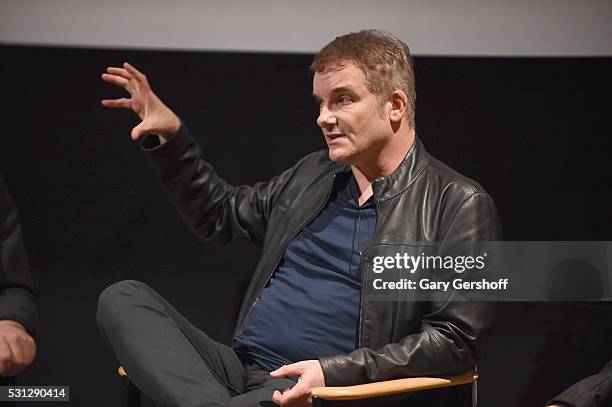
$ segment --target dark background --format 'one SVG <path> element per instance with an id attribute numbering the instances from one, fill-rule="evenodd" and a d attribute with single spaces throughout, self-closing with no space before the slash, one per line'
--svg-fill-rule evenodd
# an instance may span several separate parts
<path id="1" fill-rule="evenodd" d="M 117 406 L 121 387 L 115 371 L 118 363 L 97 332 L 95 317 L 97 296 L 109 284 L 124 279 L 138 279 L 150 284 L 213 338 L 229 342 L 242 291 L 260 251 L 244 241 L 227 248 L 209 247 L 192 237 L 162 193 L 138 148 L 129 138 L 130 129 L 138 122 L 133 112 L 103 109 L 98 100 L 123 94 L 99 79 L 105 68 L 129 61 L 145 72 L 158 95 L 183 118 L 203 147 L 206 157 L 228 182 L 249 184 L 269 178 L 287 168 L 307 152 L 326 147 L 315 122 L 317 107 L 311 100 L 310 55 L 74 49 L 0 46 L 1 121 L 0 170 L 20 212 L 31 262 L 39 274 L 41 326 L 37 361 L 18 378 L 22 385 L 70 385 L 72 406 Z M 507 240 L 610 240 L 611 176 L 610 161 L 612 58 L 478 58 L 416 57 L 417 93 L 417 133 L 432 154 L 464 174 L 479 181 L 495 199 Z M 483 406 L 538 406 L 579 378 L 595 373 L 611 356 L 612 309 L 602 304 L 561 304 L 504 304 L 500 309 L 497 328 L 483 353 L 480 367 L 479 395 Z"/>

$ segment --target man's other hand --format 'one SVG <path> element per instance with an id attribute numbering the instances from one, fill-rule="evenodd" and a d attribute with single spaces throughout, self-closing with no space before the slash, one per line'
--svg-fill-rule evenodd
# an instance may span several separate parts
<path id="1" fill-rule="evenodd" d="M 312 398 L 310 394 L 313 388 L 325 386 L 324 376 L 319 360 L 307 360 L 283 366 L 269 374 L 274 378 L 287 377 L 298 377 L 298 381 L 296 385 L 283 393 L 275 391 L 273 395 L 273 400 L 277 405 L 294 407 L 295 406 L 308 406 L 312 404 Z"/>
<path id="2" fill-rule="evenodd" d="M 34 340 L 20 323 L 10 320 L 0 320 L 0 376 L 5 377 L 11 376 L 16 374 L 21 370 L 31 364 L 36 354 L 36 345 Z"/>
<path id="3" fill-rule="evenodd" d="M 130 94 L 130 98 L 110 99 L 105 99 L 101 101 L 102 105 L 106 107 L 130 109 L 137 113 L 142 121 L 135 127 L 131 130 L 131 139 L 136 140 L 143 134 L 152 134 L 157 135 L 163 138 L 162 142 L 177 131 L 180 126 L 180 120 L 175 113 L 166 106 L 154 93 L 151 88 L 145 75 L 126 62 L 122 68 L 116 67 L 111 67 L 107 68 L 107 73 L 102 73 L 102 79 L 107 82 L 123 88 Z"/>

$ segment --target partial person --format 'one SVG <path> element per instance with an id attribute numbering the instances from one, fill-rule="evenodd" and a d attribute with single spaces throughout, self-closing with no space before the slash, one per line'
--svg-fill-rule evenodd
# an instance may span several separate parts
<path id="1" fill-rule="evenodd" d="M 21 227 L 15 207 L 2 178 L 0 176 L 0 378 L 0 384 L 8 384 L 11 378 L 33 362 L 36 354 L 36 344 L 35 339 L 38 326 L 38 315 L 35 290 L 23 240 Z"/>
<path id="2" fill-rule="evenodd" d="M 558 395 L 546 405 L 550 407 L 607 407 L 612 405 L 612 359 L 598 373 L 583 379 L 574 384 Z"/>
<path id="3" fill-rule="evenodd" d="M 378 301 L 364 285 L 373 275 L 371 258 L 398 253 L 446 242 L 500 240 L 500 228 L 493 200 L 476 181 L 464 177 L 430 155 L 416 133 L 414 64 L 407 45 L 391 35 L 374 29 L 337 37 L 316 55 L 310 68 L 313 73 L 313 95 L 320 108 L 317 122 L 329 148 L 309 154 L 272 180 L 249 186 L 232 186 L 225 182 L 204 159 L 202 150 L 180 118 L 154 94 L 145 76 L 130 64 L 108 68 L 101 79 L 125 89 L 130 97 L 101 101 L 107 107 L 132 109 L 142 120 L 130 133 L 149 159 L 167 195 L 198 239 L 225 245 L 237 239 L 247 239 L 262 247 L 261 259 L 252 274 L 230 347 L 216 342 L 187 321 L 164 298 L 140 281 L 122 281 L 111 286 L 100 295 L 97 318 L 100 330 L 133 382 L 160 406 L 258 406 L 273 403 L 283 406 L 309 405 L 313 387 L 351 385 L 414 376 L 463 373 L 475 368 L 484 335 L 494 318 L 492 305 L 459 301 Z M 471 406 L 471 386 L 460 386 L 408 395 L 413 406 Z"/>

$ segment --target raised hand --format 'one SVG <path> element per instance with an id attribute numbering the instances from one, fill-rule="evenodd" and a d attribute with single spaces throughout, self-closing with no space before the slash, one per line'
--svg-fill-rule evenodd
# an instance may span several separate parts
<path id="1" fill-rule="evenodd" d="M 121 108 L 130 109 L 137 113 L 142 121 L 131 130 L 131 139 L 136 140 L 143 134 L 150 134 L 157 135 L 163 138 L 162 143 L 167 138 L 178 130 L 180 126 L 180 120 L 175 113 L 166 106 L 155 94 L 152 90 L 145 75 L 127 62 L 123 64 L 123 68 L 115 67 L 111 67 L 107 68 L 107 72 L 102 74 L 102 79 L 107 82 L 123 88 L 129 93 L 130 98 L 110 99 L 105 99 L 101 101 L 103 106 L 113 108 Z"/>

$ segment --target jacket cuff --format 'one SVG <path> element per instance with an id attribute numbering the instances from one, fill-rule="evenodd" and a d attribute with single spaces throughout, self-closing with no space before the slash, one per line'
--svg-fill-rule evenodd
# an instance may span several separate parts
<path id="1" fill-rule="evenodd" d="M 39 323 L 38 313 L 35 298 L 28 290 L 20 287 L 11 287 L 0 290 L 0 320 L 11 320 L 21 323 L 31 336 L 35 338 L 37 334 Z"/>
<path id="2" fill-rule="evenodd" d="M 321 365 L 324 376 L 325 386 L 347 386 L 366 383 L 367 379 L 360 374 L 361 370 L 359 366 L 353 366 L 348 364 L 344 355 L 337 355 L 339 356 L 322 357 L 318 359 Z"/>
<path id="3" fill-rule="evenodd" d="M 151 154 L 157 154 L 168 153 L 164 150 L 168 150 L 171 152 L 176 148 L 176 144 L 180 144 L 181 140 L 186 137 L 190 140 L 191 136 L 189 130 L 182 121 L 179 129 L 173 134 L 167 137 L 165 143 L 160 143 L 159 138 L 157 135 L 144 134 L 139 145 L 143 152 Z"/>
<path id="4" fill-rule="evenodd" d="M 157 136 L 148 135 L 143 136 L 143 140 L 139 145 L 141 150 L 154 167 L 162 171 L 169 165 L 182 157 L 186 152 L 191 151 L 191 149 L 196 142 L 191 135 L 186 125 L 181 121 L 181 125 L 175 134 L 170 137 L 165 143 L 161 144 Z"/>

